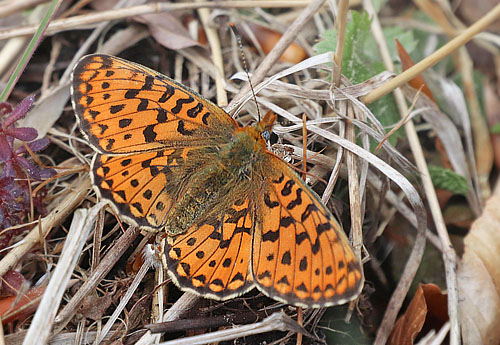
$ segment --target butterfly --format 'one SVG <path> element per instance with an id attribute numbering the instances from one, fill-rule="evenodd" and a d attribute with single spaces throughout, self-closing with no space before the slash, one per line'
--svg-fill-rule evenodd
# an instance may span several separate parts
<path id="1" fill-rule="evenodd" d="M 253 126 L 242 127 L 219 107 L 183 85 L 151 69 L 116 57 L 103 55 L 87 55 L 78 62 L 72 73 L 72 103 L 80 129 L 96 153 L 91 164 L 90 174 L 95 190 L 100 198 L 108 201 L 126 222 L 167 236 L 164 249 L 164 262 L 169 275 L 180 289 L 218 300 L 226 300 L 243 294 L 255 287 L 273 299 L 301 307 L 322 307 L 344 303 L 357 297 L 363 285 L 362 268 L 340 226 L 315 193 L 279 157 L 267 150 L 265 138 L 269 137 L 276 115 L 269 113 Z"/>

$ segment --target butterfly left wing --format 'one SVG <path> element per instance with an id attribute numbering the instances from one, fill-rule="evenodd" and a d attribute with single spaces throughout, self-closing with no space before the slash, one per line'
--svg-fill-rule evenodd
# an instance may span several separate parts
<path id="1" fill-rule="evenodd" d="M 228 141 L 238 124 L 221 109 L 192 90 L 157 72 L 137 64 L 111 56 L 96 54 L 83 57 L 74 68 L 72 75 L 72 86 L 71 90 L 73 105 L 80 128 L 94 149 L 102 154 L 127 154 L 158 150 L 171 147 L 193 147 L 206 146 Z"/>
<path id="2" fill-rule="evenodd" d="M 167 238 L 165 249 L 166 262 L 164 264 L 173 280 L 182 290 L 189 291 L 199 295 L 220 300 L 224 300 L 236 297 L 250 290 L 253 286 L 251 275 L 248 271 L 251 249 L 252 235 L 255 211 L 248 197 L 243 197 L 226 209 L 192 226 L 184 234 Z"/>
<path id="3" fill-rule="evenodd" d="M 200 166 L 194 165 L 192 161 L 201 160 L 194 157 L 207 156 L 206 150 L 194 148 L 169 148 L 164 150 L 138 153 L 136 154 L 111 156 L 99 154 L 95 155 L 91 165 L 91 177 L 97 193 L 100 198 L 110 201 L 115 210 L 129 223 L 154 231 L 158 230 L 165 225 L 169 212 L 179 196 L 183 194 L 190 185 L 190 176 L 189 171 L 193 171 Z"/>
<path id="4" fill-rule="evenodd" d="M 322 307 L 344 303 L 353 299 L 360 293 L 363 283 L 362 269 L 343 231 L 331 214 L 323 205 L 317 196 L 286 164 L 277 157 L 268 152 L 269 161 L 266 173 L 267 180 L 261 194 L 257 196 L 257 214 L 254 233 L 251 269 L 256 286 L 265 294 L 275 299 L 301 307 Z"/>

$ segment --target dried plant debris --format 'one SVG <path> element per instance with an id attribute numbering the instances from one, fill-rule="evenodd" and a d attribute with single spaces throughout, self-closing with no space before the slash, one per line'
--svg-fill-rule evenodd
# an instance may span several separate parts
<path id="1" fill-rule="evenodd" d="M 464 37 L 471 23 L 462 24 L 450 8 L 425 0 L 411 4 L 391 1 L 374 10 L 367 1 L 355 9 L 333 11 L 323 0 L 284 2 L 231 2 L 61 1 L 50 6 L 33 2 L 0 5 L 0 73 L 10 96 L 0 103 L 0 311 L 6 344 L 79 343 L 152 343 L 160 341 L 231 344 L 438 343 L 445 339 L 494 343 L 495 295 L 495 202 L 499 189 L 489 198 L 498 175 L 499 90 L 497 28 L 491 26 L 464 49 L 426 65 L 427 70 L 388 90 L 389 94 L 374 100 L 371 96 L 397 82 L 454 37 Z M 45 37 L 30 43 L 27 35 L 35 34 L 34 24 Z M 499 12 L 494 1 L 484 20 Z M 472 22 L 488 27 L 479 12 Z M 493 303 L 475 303 L 474 294 Z M 45 31 L 43 18 L 51 18 Z"/>

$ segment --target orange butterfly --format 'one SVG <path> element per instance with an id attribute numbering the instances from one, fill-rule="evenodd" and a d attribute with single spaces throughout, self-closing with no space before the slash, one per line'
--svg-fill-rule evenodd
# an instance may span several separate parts
<path id="1" fill-rule="evenodd" d="M 276 116 L 270 113 L 254 126 L 241 127 L 224 111 L 192 90 L 161 74 L 140 65 L 111 56 L 90 55 L 81 59 L 74 69 L 72 77 L 72 100 L 78 123 L 84 135 L 97 153 L 92 161 L 91 176 L 98 195 L 109 202 L 127 222 L 155 232 L 165 231 L 169 238 L 165 247 L 166 267 L 172 279 L 180 288 L 206 297 L 223 300 L 238 296 L 256 287 L 265 294 L 279 301 L 302 307 L 321 307 L 344 303 L 353 299 L 359 294 L 363 284 L 362 268 L 339 225 L 317 196 L 283 161 L 266 149 L 265 137 L 269 135 Z"/>

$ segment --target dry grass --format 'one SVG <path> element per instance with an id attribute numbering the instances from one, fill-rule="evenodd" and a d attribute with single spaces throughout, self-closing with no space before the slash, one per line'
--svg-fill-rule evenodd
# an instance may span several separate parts
<path id="1" fill-rule="evenodd" d="M 280 116 L 274 131 L 280 139 L 271 148 L 292 164 L 307 160 L 307 180 L 350 231 L 355 254 L 365 263 L 367 287 L 358 301 L 341 312 L 354 315 L 355 322 L 363 325 L 364 335 L 359 335 L 358 325 L 350 328 L 341 342 L 352 337 L 380 344 L 386 343 L 412 283 L 421 279 L 416 273 L 421 264 L 426 240 L 443 259 L 445 268 L 438 273 L 449 293 L 450 343 L 459 344 L 460 333 L 457 312 L 455 254 L 427 168 L 427 159 L 419 141 L 429 142 L 435 134 L 443 144 L 448 166 L 465 178 L 470 190 L 460 201 L 477 216 L 489 191 L 488 178 L 493 161 L 487 128 L 474 95 L 470 58 L 461 47 L 490 22 L 500 17 L 498 6 L 487 17 L 468 28 L 458 26 L 449 16 L 439 16 L 426 0 L 416 2 L 453 41 L 433 55 L 394 78 L 392 60 L 384 50 L 384 36 L 377 16 L 371 26 L 387 70 L 353 86 L 331 62 L 342 65 L 342 55 L 329 53 L 315 55 L 313 46 L 324 31 L 333 27 L 333 2 L 313 1 L 239 1 L 144 4 L 140 1 L 120 1 L 114 9 L 106 2 L 94 1 L 96 8 L 86 5 L 92 1 L 63 2 L 43 41 L 12 93 L 13 104 L 34 92 L 38 99 L 31 113 L 19 123 L 19 127 L 33 127 L 52 144 L 36 158 L 59 173 L 42 188 L 46 213 L 31 211 L 21 224 L 2 231 L 17 231 L 1 254 L 0 271 L 5 285 L 12 281 L 9 271 L 22 272 L 19 296 L 6 302 L 5 322 L 0 344 L 53 344 L 128 343 L 149 344 L 163 337 L 170 344 L 230 343 L 232 338 L 247 337 L 241 343 L 297 343 L 296 332 L 303 332 L 302 344 L 333 341 L 330 325 L 335 317 L 324 309 L 304 309 L 302 326 L 297 321 L 297 310 L 264 296 L 256 291 L 226 302 L 207 300 L 178 290 L 169 280 L 155 256 L 155 235 L 121 222 L 119 216 L 96 199 L 87 171 L 93 152 L 79 133 L 69 99 L 70 72 L 80 56 L 95 52 L 116 55 L 161 71 L 223 106 L 242 126 L 253 122 L 268 108 Z M 458 119 L 450 119 L 426 97 L 403 85 L 453 52 L 465 85 L 466 100 L 472 105 L 470 122 L 465 108 Z M 42 5 L 32 0 L 14 6 L 0 6 L 0 39 L 4 46 L 0 54 L 0 74 L 5 82 L 38 22 L 35 14 L 28 23 L 24 9 Z M 383 137 L 390 131 L 366 105 L 401 86 L 395 94 L 397 107 L 407 132 L 396 147 Z M 350 19 L 347 2 L 340 1 L 338 10 L 337 53 L 345 45 L 345 25 Z M 257 22 L 274 32 L 279 40 L 268 48 L 253 25 Z M 395 245 L 401 267 L 383 268 L 384 250 Z M 242 48 L 247 61 L 242 61 L 237 42 L 229 29 L 228 22 L 235 22 L 245 38 Z M 292 42 L 295 55 L 303 54 L 307 57 L 299 61 L 279 60 Z M 387 9 L 381 22 L 402 23 L 401 16 Z M 419 137 L 412 120 L 424 117 L 426 129 Z M 243 64 L 248 64 L 255 96 L 248 86 Z M 20 296 L 34 290 L 41 291 L 26 304 Z M 306 117 L 307 149 L 303 148 L 303 113 Z M 159 329 L 145 326 L 158 321 L 172 321 Z M 380 153 L 371 154 L 372 143 L 383 142 Z M 432 25 L 419 28 L 426 33 L 442 32 Z M 374 12 L 369 1 L 357 5 Z M 437 159 L 436 147 L 424 152 Z M 27 304 L 25 313 L 14 310 L 17 306 Z M 448 104 L 460 104 L 459 95 Z M 30 181 L 32 191 L 41 183 Z M 405 233 L 395 236 L 394 229 Z"/>

